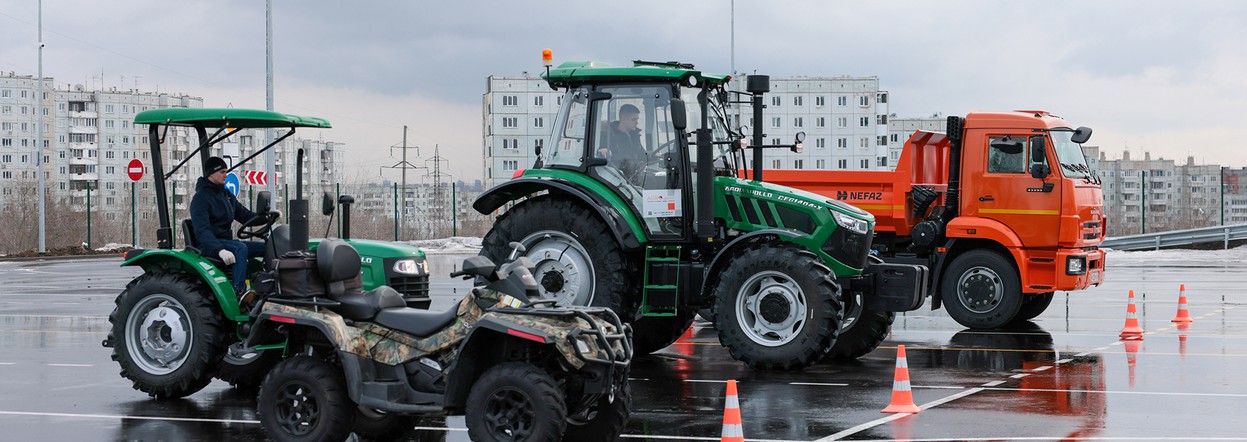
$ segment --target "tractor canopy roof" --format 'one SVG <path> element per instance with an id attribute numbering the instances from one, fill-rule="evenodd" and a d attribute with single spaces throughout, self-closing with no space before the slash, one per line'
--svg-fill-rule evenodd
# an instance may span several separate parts
<path id="1" fill-rule="evenodd" d="M 565 62 L 541 76 L 553 86 L 562 87 L 587 83 L 643 82 L 648 81 L 677 82 L 688 84 L 692 81 L 697 85 L 713 85 L 725 83 L 731 79 L 730 75 L 706 73 L 695 69 L 693 65 L 676 62 L 650 62 L 637 60 L 629 67 L 616 67 L 606 63 L 597 61 L 573 61 Z"/>
<path id="2" fill-rule="evenodd" d="M 226 127 L 238 129 L 249 128 L 289 128 L 298 127 L 331 128 L 330 122 L 322 118 L 285 114 L 266 110 L 227 108 L 161 108 L 140 112 L 135 117 L 134 124 L 157 124 L 187 126 L 201 126 L 207 128 L 219 128 Z"/>

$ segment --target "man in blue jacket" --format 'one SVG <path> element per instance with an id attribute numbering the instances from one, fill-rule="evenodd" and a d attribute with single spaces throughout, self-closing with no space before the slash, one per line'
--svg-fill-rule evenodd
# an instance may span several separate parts
<path id="1" fill-rule="evenodd" d="M 249 257 L 262 256 L 265 246 L 263 242 L 234 240 L 232 227 L 233 221 L 246 222 L 257 215 L 238 202 L 234 195 L 224 187 L 228 169 L 226 162 L 220 157 L 210 157 L 205 164 L 204 177 L 199 178 L 196 185 L 196 192 L 191 202 L 190 211 L 194 233 L 200 252 L 206 256 L 217 256 L 227 265 L 233 265 L 233 286 L 237 295 L 243 295 L 246 289 L 247 263 Z"/>

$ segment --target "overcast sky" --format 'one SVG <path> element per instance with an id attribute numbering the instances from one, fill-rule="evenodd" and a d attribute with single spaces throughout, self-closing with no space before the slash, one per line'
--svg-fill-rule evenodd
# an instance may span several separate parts
<path id="1" fill-rule="evenodd" d="M 1090 144 L 1099 145 L 1115 160 L 1127 147 L 1135 156 L 1149 150 L 1154 157 L 1247 167 L 1247 149 L 1240 134 L 1247 121 L 1247 1 L 782 1 L 736 0 L 735 5 L 735 66 L 737 71 L 786 76 L 877 76 L 890 97 L 890 111 L 901 117 L 962 114 L 976 110 L 1044 109 L 1096 130 Z M 299 134 L 347 143 L 355 178 L 398 178 L 397 172 L 381 169 L 397 163 L 403 125 L 410 126 L 409 144 L 421 146 L 418 166 L 439 146 L 456 179 L 474 180 L 482 176 L 481 106 L 486 76 L 539 73 L 541 48 L 552 47 L 557 61 L 593 59 L 622 64 L 632 59 L 681 60 L 713 72 L 728 72 L 732 64 L 732 1 L 470 1 L 458 2 L 274 0 L 274 47 L 276 111 L 327 117 L 335 129 Z M 181 93 L 203 97 L 207 107 L 265 107 L 265 1 L 124 1 L 46 0 L 43 5 L 44 75 L 54 77 L 58 87 L 75 84 Z M 32 75 L 37 72 L 37 0 L 8 0 L 0 11 L 0 70 Z"/>

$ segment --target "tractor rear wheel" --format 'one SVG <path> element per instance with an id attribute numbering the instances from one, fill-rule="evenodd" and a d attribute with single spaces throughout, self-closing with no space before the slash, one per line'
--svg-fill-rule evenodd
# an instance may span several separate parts
<path id="1" fill-rule="evenodd" d="M 771 242 L 756 244 L 739 249 L 727 264 L 714 288 L 716 324 L 721 342 L 733 357 L 756 369 L 795 370 L 814 364 L 826 355 L 835 343 L 840 328 L 841 306 L 838 287 L 829 268 L 822 264 L 816 255 L 792 245 Z"/>
<path id="2" fill-rule="evenodd" d="M 113 350 L 112 357 L 121 367 L 121 375 L 133 382 L 134 388 L 158 398 L 179 398 L 195 393 L 210 383 L 225 353 L 227 338 L 225 320 L 204 283 L 182 271 L 160 270 L 143 274 L 129 283 L 124 291 L 115 299 L 116 307 L 108 317 L 112 327 L 109 335 Z"/>

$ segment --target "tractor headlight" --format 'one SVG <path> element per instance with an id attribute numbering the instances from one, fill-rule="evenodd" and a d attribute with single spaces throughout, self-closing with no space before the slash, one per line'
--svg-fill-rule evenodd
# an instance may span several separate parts
<path id="1" fill-rule="evenodd" d="M 870 232 L 870 224 L 868 221 L 852 217 L 852 216 L 832 210 L 832 214 L 839 226 L 859 234 L 865 235 Z"/>
<path id="2" fill-rule="evenodd" d="M 414 259 L 402 259 L 395 262 L 393 266 L 393 271 L 397 273 L 411 275 L 418 275 L 423 274 L 421 265 Z"/>

